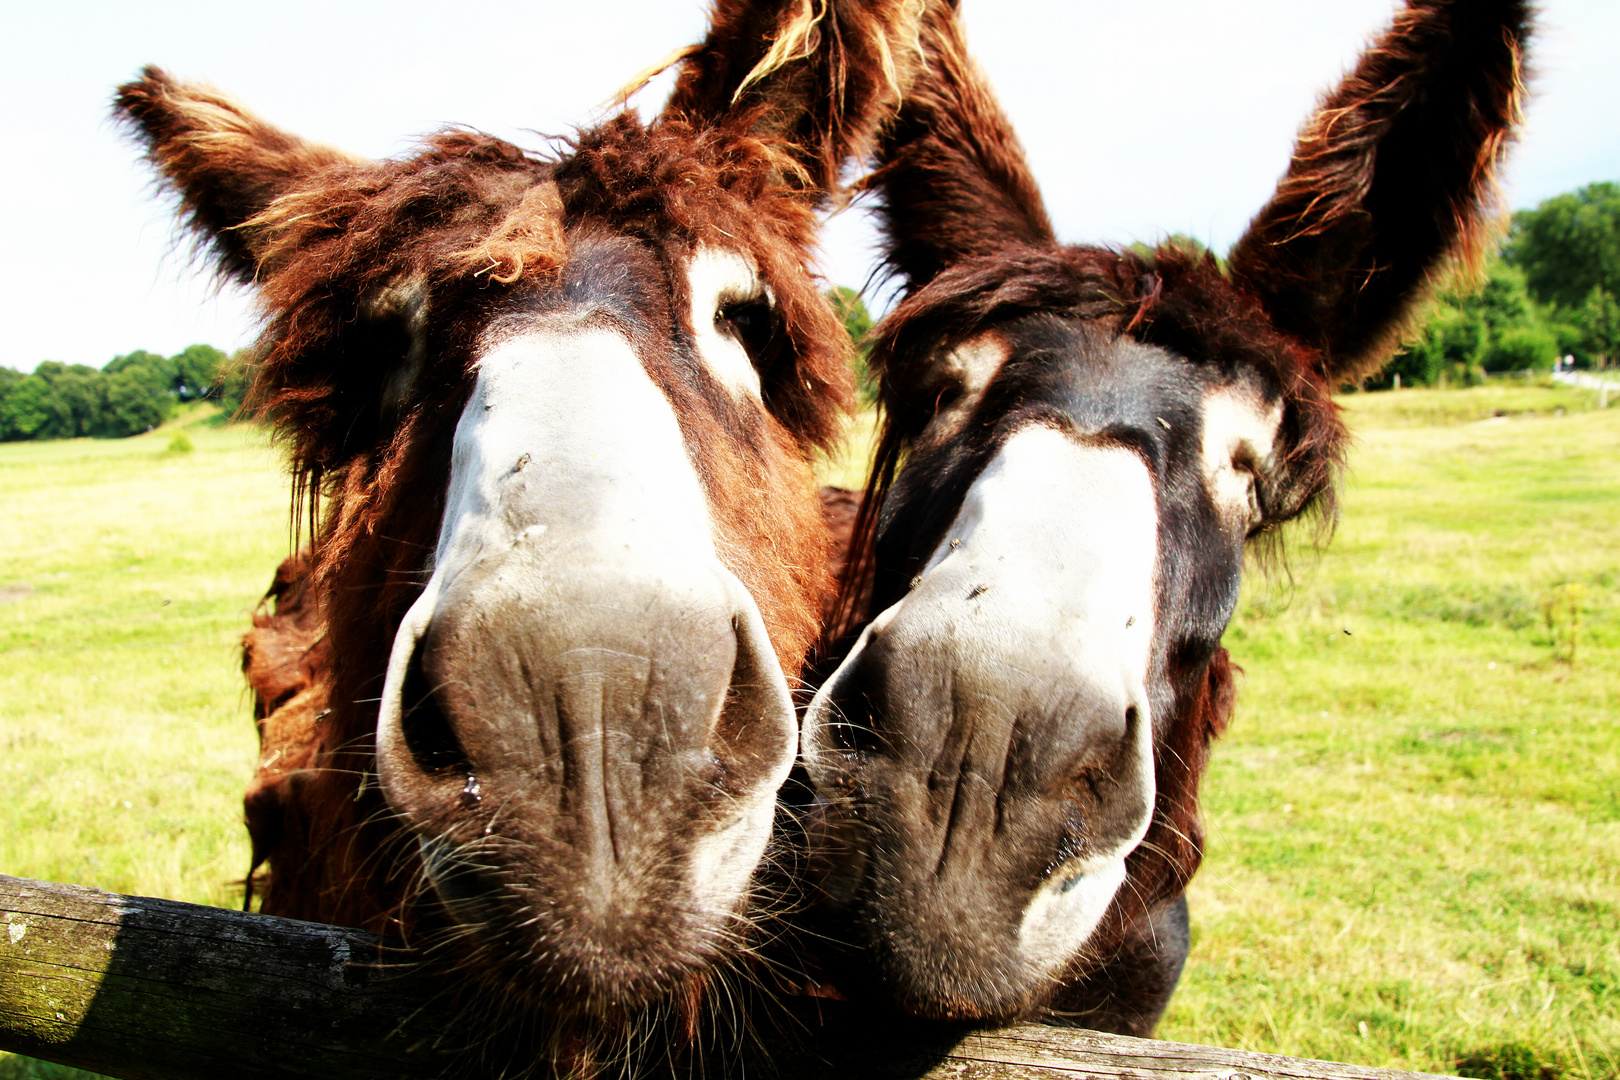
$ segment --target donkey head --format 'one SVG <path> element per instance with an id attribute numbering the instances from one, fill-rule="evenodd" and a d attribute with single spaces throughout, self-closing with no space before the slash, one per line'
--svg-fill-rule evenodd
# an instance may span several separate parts
<path id="1" fill-rule="evenodd" d="M 118 105 L 224 272 L 258 287 L 267 321 L 253 397 L 290 445 L 301 497 L 327 500 L 317 551 L 333 662 L 318 770 L 305 783 L 303 849 L 283 852 L 311 895 L 284 898 L 282 912 L 373 926 L 438 924 L 505 989 L 564 1013 L 631 1008 L 689 985 L 732 946 L 798 737 L 789 691 L 832 587 L 809 456 L 830 441 L 849 396 L 844 333 L 809 272 L 816 211 L 846 158 L 865 151 L 907 74 L 903 4 L 874 2 L 801 13 L 796 3 L 720 4 L 708 41 L 689 52 L 671 103 L 649 126 L 628 112 L 577 136 L 560 156 L 537 156 L 477 132 L 445 130 L 404 160 L 362 161 L 275 130 L 216 92 L 151 70 L 119 91 Z"/>
<path id="2" fill-rule="evenodd" d="M 1103 963 L 1135 920 L 1182 889 L 1201 857 L 1195 798 L 1207 747 L 1231 710 L 1231 674 L 1220 639 L 1237 602 L 1244 544 L 1312 508 L 1327 510 L 1346 439 L 1330 391 L 1382 363 L 1413 305 L 1444 259 L 1477 246 L 1495 169 L 1518 114 L 1525 3 L 1415 0 L 1305 124 L 1287 175 L 1221 269 L 1213 258 L 1166 245 L 1150 255 L 1056 244 L 1015 138 L 965 51 L 952 3 L 936 4 L 924 22 L 925 69 L 878 154 L 889 262 L 907 293 L 874 336 L 886 418 L 862 528 L 872 535 L 870 623 L 809 708 L 802 752 L 817 794 L 809 831 L 824 904 L 896 1004 L 927 1017 L 1001 1021 L 1039 1008 Z"/>

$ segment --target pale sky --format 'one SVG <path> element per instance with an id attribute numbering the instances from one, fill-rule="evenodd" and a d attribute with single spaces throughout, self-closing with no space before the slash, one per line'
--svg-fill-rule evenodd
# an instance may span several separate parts
<path id="1" fill-rule="evenodd" d="M 604 118 L 603 104 L 634 72 L 704 32 L 703 0 L 491 1 L 458 7 L 402 0 L 384 6 L 341 0 L 284 0 L 272 6 L 195 1 L 9 3 L 0 11 L 0 92 L 10 104 L 0 125 L 10 155 L 0 174 L 0 313 L 5 317 L 0 363 L 28 371 L 44 358 L 99 365 L 137 347 L 169 355 L 196 341 L 234 350 L 255 336 L 251 298 L 238 291 L 216 294 L 206 268 L 194 267 L 137 151 L 105 118 L 112 89 L 148 62 L 219 85 L 267 119 L 297 134 L 373 156 L 403 153 L 416 137 L 447 123 L 468 124 L 529 146 Z M 1392 0 L 963 0 L 970 41 L 1020 131 L 1062 240 L 1125 243 L 1183 231 L 1224 251 L 1270 193 L 1305 113 L 1396 9 Z M 1613 0 L 1544 0 L 1527 130 L 1507 170 L 1509 200 L 1516 209 L 1597 180 L 1620 180 L 1620 4 Z M 859 286 L 873 265 L 872 233 L 857 209 L 834 220 L 827 231 L 825 269 L 832 281 Z M 656 111 L 666 82 L 642 94 L 641 109 Z"/>

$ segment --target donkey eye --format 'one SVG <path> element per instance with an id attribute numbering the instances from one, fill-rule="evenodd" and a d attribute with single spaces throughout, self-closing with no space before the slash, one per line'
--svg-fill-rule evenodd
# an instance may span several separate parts
<path id="1" fill-rule="evenodd" d="M 746 300 L 722 302 L 714 317 L 716 328 L 738 341 L 756 362 L 763 354 L 773 334 L 775 322 L 774 313 L 768 301 L 763 298 L 754 298 Z"/>

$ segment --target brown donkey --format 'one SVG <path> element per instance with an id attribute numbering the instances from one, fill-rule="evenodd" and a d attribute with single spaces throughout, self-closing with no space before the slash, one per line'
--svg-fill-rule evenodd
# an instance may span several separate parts
<path id="1" fill-rule="evenodd" d="M 1312 509 L 1328 517 L 1347 438 L 1330 393 L 1385 362 L 1417 300 L 1447 259 L 1478 256 L 1497 170 L 1518 118 L 1529 11 L 1523 0 L 1413 0 L 1304 124 L 1287 174 L 1223 266 L 1170 244 L 1148 254 L 1057 244 L 1015 137 L 966 51 L 952 3 L 941 1 L 925 22 L 925 69 L 880 148 L 877 176 L 889 263 L 905 296 L 873 336 L 885 421 L 858 544 L 866 571 L 846 578 L 848 596 L 872 590 L 857 622 L 870 622 L 809 708 L 801 753 L 816 795 L 807 820 L 819 906 L 816 929 L 848 943 L 842 987 L 869 987 L 916 1016 L 988 1023 L 1035 1015 L 1138 1035 L 1153 1030 L 1187 952 L 1184 888 L 1202 857 L 1195 798 L 1209 743 L 1225 727 L 1233 701 L 1232 672 L 1220 640 L 1237 602 L 1244 545 Z"/>
<path id="2" fill-rule="evenodd" d="M 116 103 L 223 273 L 256 286 L 267 320 L 252 396 L 292 451 L 296 500 L 318 522 L 316 561 L 295 605 L 310 613 L 285 641 L 309 669 L 266 696 L 260 715 L 285 707 L 250 806 L 257 858 L 270 859 L 265 911 L 427 939 L 517 1013 L 581 1017 L 580 1030 L 660 1001 L 694 1008 L 708 975 L 746 948 L 749 895 L 798 737 L 790 691 L 833 585 L 809 458 L 833 439 L 850 397 L 845 334 L 810 273 L 817 211 L 847 160 L 866 154 L 914 67 L 917 11 L 898 0 L 739 4 L 721 2 L 705 43 L 687 52 L 671 101 L 650 125 L 627 112 L 579 134 L 557 154 L 535 154 L 474 131 L 447 129 L 401 160 L 364 161 L 276 130 L 217 92 L 152 69 L 119 91 Z"/>

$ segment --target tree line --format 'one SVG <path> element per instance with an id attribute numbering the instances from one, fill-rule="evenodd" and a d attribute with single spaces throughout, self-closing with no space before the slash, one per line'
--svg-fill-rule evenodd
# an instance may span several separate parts
<path id="1" fill-rule="evenodd" d="M 1602 182 L 1546 200 L 1533 209 L 1515 212 L 1506 238 L 1489 257 L 1479 282 L 1452 281 L 1438 289 L 1404 349 L 1379 376 L 1366 381 L 1369 389 L 1389 387 L 1398 374 L 1402 385 L 1468 385 L 1480 382 L 1487 373 L 1551 368 L 1561 357 L 1573 357 L 1576 366 L 1599 369 L 1620 363 L 1620 183 Z"/>
<path id="2" fill-rule="evenodd" d="M 42 440 L 91 436 L 117 438 L 148 432 L 173 416 L 181 403 L 206 399 L 219 402 L 229 416 L 240 406 L 246 383 L 244 366 L 211 345 L 196 344 L 168 358 L 142 349 L 116 357 L 101 368 L 45 360 L 30 375 L 0 366 L 0 441 Z"/>

